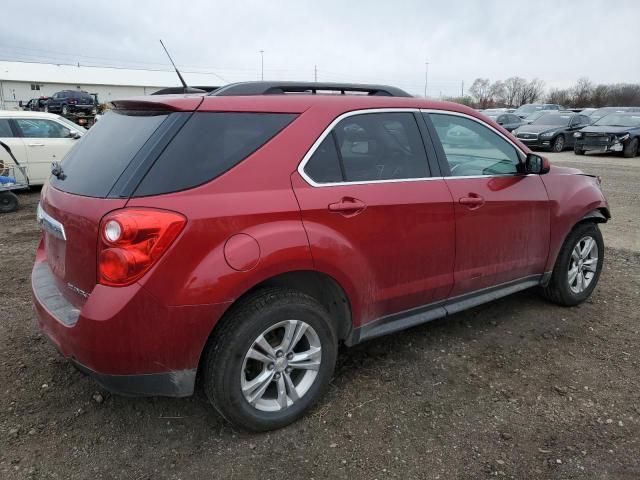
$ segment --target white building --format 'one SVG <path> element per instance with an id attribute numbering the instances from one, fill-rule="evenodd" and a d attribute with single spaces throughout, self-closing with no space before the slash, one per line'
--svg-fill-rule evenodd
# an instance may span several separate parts
<path id="1" fill-rule="evenodd" d="M 181 86 L 175 71 L 163 71 L 69 65 L 0 61 L 0 109 L 17 109 L 20 101 L 26 102 L 30 99 L 42 96 L 50 96 L 59 90 L 76 89 L 97 94 L 100 102 L 104 103 L 120 98 L 149 94 L 162 88 Z M 190 73 L 182 72 L 186 82 L 190 85 L 218 86 L 223 83 L 219 77 L 206 73 Z"/>

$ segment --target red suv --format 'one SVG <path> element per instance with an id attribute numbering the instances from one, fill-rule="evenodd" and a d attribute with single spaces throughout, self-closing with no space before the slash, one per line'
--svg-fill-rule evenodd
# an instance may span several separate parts
<path id="1" fill-rule="evenodd" d="M 302 415 L 322 394 L 332 377 L 339 341 L 349 345 L 445 316 L 536 285 L 546 297 L 563 306 L 583 302 L 596 286 L 603 265 L 604 244 L 597 224 L 611 218 L 598 179 L 576 170 L 552 166 L 492 121 L 462 105 L 413 98 L 398 89 L 384 86 L 253 82 L 231 85 L 206 96 L 155 96 L 114 102 L 114 109 L 93 127 L 55 170 L 42 195 L 37 215 L 44 231 L 32 273 L 32 288 L 40 326 L 64 356 L 106 388 L 121 394 L 191 396 L 198 378 L 214 406 L 227 420 L 250 430 L 281 428 Z"/>

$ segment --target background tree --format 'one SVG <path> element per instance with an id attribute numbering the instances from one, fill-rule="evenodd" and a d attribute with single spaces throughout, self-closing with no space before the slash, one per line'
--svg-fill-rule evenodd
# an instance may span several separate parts
<path id="1" fill-rule="evenodd" d="M 584 108 L 590 105 L 593 93 L 594 88 L 592 83 L 589 79 L 585 77 L 581 77 L 577 82 L 575 87 L 572 90 L 572 99 L 571 103 L 573 107 L 580 107 Z"/>
<path id="2" fill-rule="evenodd" d="M 491 85 L 489 79 L 476 78 L 474 81 L 469 90 L 469 92 L 476 101 L 479 108 L 487 108 L 490 100 L 490 89 Z"/>
<path id="3" fill-rule="evenodd" d="M 516 104 L 517 100 L 515 99 L 519 98 L 521 90 L 526 83 L 526 80 L 520 77 L 515 76 L 509 78 L 504 81 L 505 103 L 507 106 L 512 107 L 520 106 L 520 104 Z"/>

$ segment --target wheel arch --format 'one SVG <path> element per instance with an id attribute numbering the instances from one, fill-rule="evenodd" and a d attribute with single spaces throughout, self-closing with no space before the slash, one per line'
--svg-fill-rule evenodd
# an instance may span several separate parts
<path id="1" fill-rule="evenodd" d="M 352 330 L 352 316 L 351 303 L 344 288 L 331 275 L 315 270 L 295 270 L 277 274 L 262 280 L 237 297 L 229 306 L 221 317 L 214 325 L 201 351 L 198 366 L 198 372 L 200 372 L 205 357 L 206 347 L 224 322 L 226 322 L 240 304 L 257 292 L 266 288 L 286 288 L 296 290 L 315 298 L 322 306 L 326 308 L 333 322 L 338 340 L 344 340 L 348 338 Z"/>

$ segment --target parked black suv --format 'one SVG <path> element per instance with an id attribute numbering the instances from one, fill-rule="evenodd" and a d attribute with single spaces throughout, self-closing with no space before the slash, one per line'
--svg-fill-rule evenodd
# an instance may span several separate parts
<path id="1" fill-rule="evenodd" d="M 585 151 L 598 152 L 622 152 L 624 157 L 630 158 L 636 156 L 639 150 L 640 134 L 640 112 L 625 112 L 623 113 L 613 113 L 601 118 L 593 124 L 575 133 L 574 132 L 575 141 L 574 152 L 578 155 L 583 155 Z"/>
<path id="2" fill-rule="evenodd" d="M 64 90 L 55 93 L 48 101 L 46 105 L 46 111 L 66 115 L 70 113 L 81 113 L 89 115 L 96 113 L 96 106 L 94 97 L 85 91 Z"/>
<path id="3" fill-rule="evenodd" d="M 558 153 L 569 147 L 573 147 L 575 139 L 573 133 L 591 123 L 590 117 L 568 111 L 561 111 L 546 114 L 538 118 L 530 124 L 524 125 L 512 132 L 517 138 L 531 148 L 539 148 L 548 149 Z"/>

